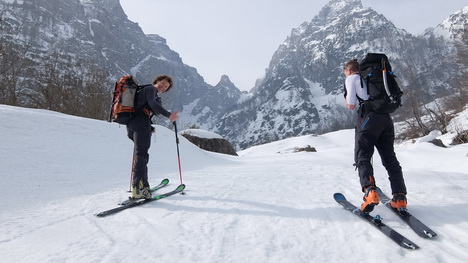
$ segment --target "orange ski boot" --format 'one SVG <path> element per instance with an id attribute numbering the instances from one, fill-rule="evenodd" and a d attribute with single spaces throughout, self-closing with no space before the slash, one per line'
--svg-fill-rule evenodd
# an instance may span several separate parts
<path id="1" fill-rule="evenodd" d="M 391 207 L 392 207 L 399 211 L 405 211 L 407 208 L 407 202 L 406 195 L 403 193 L 395 193 L 393 196 L 393 197 L 390 202 Z"/>
<path id="2" fill-rule="evenodd" d="M 373 211 L 375 205 L 378 205 L 380 199 L 377 191 L 377 187 L 373 186 L 372 186 L 365 188 L 365 194 L 363 198 L 364 202 L 362 203 L 361 208 L 362 213 L 366 213 L 366 214 L 372 211 Z"/>

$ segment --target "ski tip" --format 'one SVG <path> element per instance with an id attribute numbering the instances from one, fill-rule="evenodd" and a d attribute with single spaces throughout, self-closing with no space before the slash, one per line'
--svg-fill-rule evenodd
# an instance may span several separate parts
<path id="1" fill-rule="evenodd" d="M 168 184 L 169 183 L 169 179 L 166 178 L 162 180 L 161 183 L 162 184 Z"/>
<path id="2" fill-rule="evenodd" d="M 342 201 L 346 200 L 345 196 L 341 193 L 336 193 L 333 195 L 335 200 L 338 201 Z"/>
<path id="3" fill-rule="evenodd" d="M 420 248 L 419 246 L 409 241 L 405 241 L 407 242 L 403 242 L 403 243 L 399 245 L 402 246 L 403 248 L 415 250 Z"/>
<path id="4" fill-rule="evenodd" d="M 186 188 L 185 184 L 181 184 L 177 187 L 177 191 L 182 191 Z"/>
<path id="5" fill-rule="evenodd" d="M 438 235 L 435 232 L 431 231 L 424 230 L 423 233 L 423 235 L 420 235 L 420 236 L 431 239 L 436 237 Z"/>

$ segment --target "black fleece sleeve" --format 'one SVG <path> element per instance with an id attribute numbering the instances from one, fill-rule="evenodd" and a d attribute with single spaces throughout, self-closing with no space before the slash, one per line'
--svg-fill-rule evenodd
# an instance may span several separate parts
<path id="1" fill-rule="evenodd" d="M 147 100 L 148 105 L 153 112 L 156 113 L 162 114 L 164 116 L 168 118 L 171 114 L 172 113 L 168 111 L 156 100 L 158 97 L 156 89 L 152 86 L 149 86 L 144 88 L 145 96 Z"/>

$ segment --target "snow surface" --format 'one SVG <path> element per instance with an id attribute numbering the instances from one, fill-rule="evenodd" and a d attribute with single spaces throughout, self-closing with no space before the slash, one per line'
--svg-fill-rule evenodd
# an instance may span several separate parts
<path id="1" fill-rule="evenodd" d="M 187 134 L 195 137 L 209 139 L 222 139 L 224 138 L 220 135 L 213 132 L 205 131 L 207 130 L 195 129 L 187 129 L 179 133 L 183 134 Z"/>
<path id="2" fill-rule="evenodd" d="M 333 192 L 343 192 L 353 203 L 360 204 L 362 196 L 353 162 L 353 130 L 344 130 L 318 136 L 308 135 L 254 147 L 240 152 L 238 157 L 203 151 L 180 136 L 180 155 L 186 194 L 174 196 L 103 218 L 96 218 L 94 214 L 113 207 L 128 196 L 132 142 L 126 138 L 125 126 L 51 112 L 0 105 L 0 163 L 1 167 L 0 262 L 256 262 L 468 262 L 468 144 L 440 148 L 428 143 L 403 143 L 395 146 L 403 167 L 408 189 L 409 210 L 439 234 L 434 240 L 422 239 L 381 204 L 374 212 L 381 215 L 386 223 L 420 246 L 421 250 L 411 251 L 401 248 L 371 226 L 346 211 L 332 199 Z M 150 152 L 150 183 L 156 184 L 164 177 L 172 181 L 161 193 L 175 188 L 179 182 L 174 131 L 157 125 Z M 374 160 L 377 183 L 386 193 L 390 191 L 385 172 L 377 155 Z M 294 148 L 307 146 L 316 147 L 317 152 L 293 152 Z"/>

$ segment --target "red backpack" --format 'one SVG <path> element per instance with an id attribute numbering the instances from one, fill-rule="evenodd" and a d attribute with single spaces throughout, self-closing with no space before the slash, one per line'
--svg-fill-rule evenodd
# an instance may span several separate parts
<path id="1" fill-rule="evenodd" d="M 134 116 L 136 112 L 137 108 L 136 101 L 137 103 L 137 94 L 140 89 L 133 77 L 129 75 L 122 77 L 115 85 L 115 89 L 114 89 L 110 115 L 109 122 L 114 122 L 126 125 Z"/>

